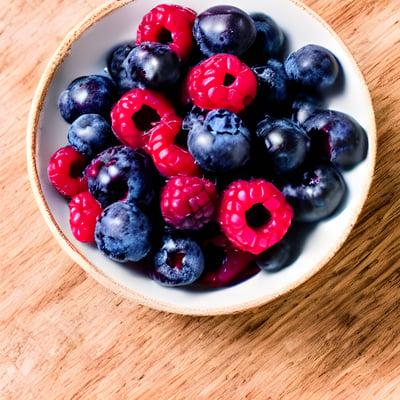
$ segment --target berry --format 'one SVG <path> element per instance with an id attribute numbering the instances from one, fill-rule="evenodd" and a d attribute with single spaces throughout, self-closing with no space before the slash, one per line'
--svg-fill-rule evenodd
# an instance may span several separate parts
<path id="1" fill-rule="evenodd" d="M 73 121 L 68 131 L 68 135 L 67 135 L 69 143 L 81 153 L 89 158 L 92 158 L 102 151 L 109 147 L 116 145 L 117 141 L 109 123 L 103 117 L 98 114 L 83 114 Z"/>
<path id="2" fill-rule="evenodd" d="M 206 179 L 197 177 L 184 177 L 180 176 L 171 178 L 166 184 L 161 193 L 161 212 L 166 222 L 177 229 L 184 230 L 199 230 L 206 224 L 212 220 L 217 208 L 218 195 L 214 184 Z"/>
<path id="3" fill-rule="evenodd" d="M 176 117 L 174 108 L 164 95 L 157 91 L 146 89 L 132 89 L 120 98 L 111 111 L 111 116 L 112 128 L 116 136 L 122 143 L 135 149 L 143 147 L 148 139 L 150 131 L 160 124 L 165 124 Z"/>
<path id="4" fill-rule="evenodd" d="M 271 58 L 280 59 L 284 50 L 285 40 L 285 36 L 282 30 L 274 20 L 269 16 L 263 13 L 252 13 L 250 16 L 254 22 L 256 30 L 256 37 L 254 42 L 247 52 L 243 55 L 242 59 L 249 65 L 264 65 Z"/>
<path id="5" fill-rule="evenodd" d="M 249 160 L 250 150 L 251 134 L 239 116 L 225 109 L 215 109 L 208 113 L 203 123 L 194 123 L 188 134 L 188 149 L 196 161 L 202 169 L 212 172 L 222 172 L 231 170 L 242 166 Z"/>
<path id="6" fill-rule="evenodd" d="M 285 69 L 287 74 L 290 78 L 301 86 L 311 90 L 312 91 L 321 92 L 333 86 L 337 80 L 340 70 L 340 65 L 337 59 L 329 50 L 324 47 L 312 44 L 308 44 L 293 52 L 288 55 L 284 62 Z"/>
<path id="7" fill-rule="evenodd" d="M 286 202 L 285 197 L 273 184 L 262 179 L 255 179 L 250 181 L 238 180 L 231 184 L 224 193 L 221 202 L 218 219 L 222 230 L 230 241 L 238 248 L 256 255 L 261 253 L 281 240 L 286 233 L 291 223 L 293 216 L 293 211 L 291 206 Z"/>
<path id="8" fill-rule="evenodd" d="M 187 61 L 193 48 L 192 27 L 197 14 L 189 8 L 171 4 L 160 4 L 155 7 L 148 13 L 144 16 L 138 28 L 137 33 L 136 43 L 140 44 L 148 41 L 153 42 L 157 42 L 168 45 L 173 52 L 183 61 Z"/>
<path id="9" fill-rule="evenodd" d="M 94 234 L 96 223 L 102 212 L 101 206 L 87 190 L 86 192 L 82 192 L 73 197 L 69 203 L 70 216 L 69 220 L 72 233 L 77 240 L 81 242 L 94 242 Z"/>
<path id="10" fill-rule="evenodd" d="M 350 170 L 366 158 L 368 150 L 368 140 L 366 132 L 360 124 L 353 118 L 342 112 L 334 110 L 316 110 L 311 116 L 304 121 L 302 125 L 311 138 L 313 146 L 318 153 L 325 154 L 340 170 Z"/>
<path id="11" fill-rule="evenodd" d="M 303 128 L 289 119 L 273 119 L 268 118 L 259 122 L 257 126 L 256 133 L 258 137 L 262 138 L 265 148 L 265 152 L 268 166 L 278 175 L 287 174 L 292 172 L 301 166 L 306 160 L 309 153 L 310 143 L 310 139 Z"/>
<path id="12" fill-rule="evenodd" d="M 146 257 L 151 250 L 152 246 L 152 225 L 149 218 L 136 204 L 125 201 L 120 201 L 110 205 L 104 209 L 95 227 L 95 241 L 97 246 L 102 253 L 113 260 L 120 262 L 139 261 Z"/>
<path id="13" fill-rule="evenodd" d="M 181 72 L 181 62 L 177 55 L 172 51 L 168 45 L 155 42 L 142 42 L 131 50 L 122 63 L 120 71 L 117 80 L 124 91 L 136 88 L 147 88 L 151 89 L 164 90 L 176 84 L 180 78 Z"/>
<path id="14" fill-rule="evenodd" d="M 315 224 L 291 222 L 292 223 L 284 237 L 279 242 L 272 246 L 256 257 L 255 262 L 264 271 L 271 273 L 279 271 L 294 263 L 300 255 L 303 249 L 310 232 L 315 228 Z"/>
<path id="15" fill-rule="evenodd" d="M 300 124 L 303 124 L 305 120 L 309 118 L 315 111 L 322 108 L 323 104 L 322 99 L 316 96 L 311 95 L 302 93 L 299 93 L 294 96 L 291 108 L 292 108 L 292 120 Z"/>
<path id="16" fill-rule="evenodd" d="M 195 106 L 209 110 L 214 109 L 223 108 L 235 113 L 239 112 L 252 103 L 256 95 L 257 87 L 257 80 L 250 68 L 240 61 L 236 56 L 228 54 L 217 54 L 209 58 L 192 68 L 187 79 L 187 85 L 188 93 Z"/>
<path id="17" fill-rule="evenodd" d="M 207 57 L 220 53 L 227 53 L 239 56 L 248 50 L 253 43 L 256 37 L 256 28 L 254 22 L 247 13 L 236 7 L 228 5 L 219 5 L 207 9 L 196 17 L 193 28 L 193 35 L 201 52 Z"/>
<path id="18" fill-rule="evenodd" d="M 181 128 L 182 121 L 178 116 L 162 125 L 159 125 L 151 131 L 148 142 L 146 146 L 146 150 L 151 157 L 158 171 L 165 177 L 172 177 L 177 175 L 194 176 L 198 176 L 201 172 L 193 157 L 186 148 L 186 143 L 180 143 L 179 138 L 181 133 L 185 135 Z"/>
<path id="19" fill-rule="evenodd" d="M 224 235 L 221 233 L 205 241 L 202 245 L 203 252 L 205 259 L 205 270 L 196 283 L 197 284 L 208 287 L 224 287 L 237 282 L 237 280 L 243 272 L 253 261 L 255 257 L 253 254 L 242 251 L 234 247 Z"/>
<path id="20" fill-rule="evenodd" d="M 303 169 L 291 177 L 286 179 L 286 182 L 280 185 L 280 189 L 293 208 L 294 212 L 294 220 L 302 222 L 318 222 L 334 215 L 343 203 L 346 197 L 347 189 L 344 179 L 340 172 L 333 166 L 329 164 L 321 164 L 313 166 L 308 166 Z"/>
<path id="21" fill-rule="evenodd" d="M 123 70 L 122 65 L 123 62 L 130 52 L 135 46 L 135 42 L 130 41 L 125 43 L 121 43 L 114 47 L 109 53 L 106 61 L 107 67 L 107 71 L 115 82 L 119 82 L 120 76 L 121 71 Z"/>
<path id="22" fill-rule="evenodd" d="M 193 106 L 191 110 L 187 112 L 182 122 L 182 129 L 186 131 L 190 131 L 196 122 L 197 123 L 203 123 L 205 118 L 209 111 L 210 110 L 205 110 L 195 106 Z"/>
<path id="23" fill-rule="evenodd" d="M 88 187 L 90 192 L 93 196 L 104 208 L 113 203 L 125 199 L 132 202 L 136 202 L 146 206 L 150 204 L 154 196 L 155 189 L 154 167 L 149 156 L 144 153 L 122 145 L 109 148 L 98 155 L 85 170 L 85 175 L 88 181 Z"/>
<path id="24" fill-rule="evenodd" d="M 257 108 L 260 115 L 266 114 L 277 116 L 283 116 L 289 108 L 289 103 L 291 92 L 289 79 L 281 62 L 274 59 L 269 59 L 264 66 L 253 67 L 252 70 L 257 80 L 257 94 L 255 100 L 252 105 L 253 108 Z"/>
<path id="25" fill-rule="evenodd" d="M 84 170 L 87 164 L 87 160 L 85 156 L 79 153 L 76 149 L 71 146 L 66 146 L 57 150 L 50 158 L 47 169 L 48 177 L 50 181 L 57 191 L 66 197 L 70 198 L 81 192 L 87 191 L 88 185 L 87 180 L 83 173 Z"/>
<path id="26" fill-rule="evenodd" d="M 58 101 L 59 111 L 66 122 L 71 123 L 79 116 L 83 114 L 94 113 L 99 114 L 108 120 L 111 109 L 117 98 L 117 89 L 115 85 L 110 79 L 105 76 L 92 74 L 92 75 L 78 77 L 70 83 L 66 89 L 61 92 Z"/>
<path id="27" fill-rule="evenodd" d="M 182 237 L 174 235 L 168 235 L 163 238 L 161 248 L 155 253 L 153 265 L 150 268 L 149 273 L 152 279 L 158 283 L 165 286 L 177 286 L 188 285 L 197 280 L 204 270 L 204 256 L 202 251 L 197 242 L 189 237 Z"/>

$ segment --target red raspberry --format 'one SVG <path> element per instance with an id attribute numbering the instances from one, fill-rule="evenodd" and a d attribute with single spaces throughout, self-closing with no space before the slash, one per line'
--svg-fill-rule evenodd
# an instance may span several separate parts
<path id="1" fill-rule="evenodd" d="M 82 175 L 87 164 L 87 158 L 84 156 L 71 146 L 66 146 L 57 150 L 52 156 L 48 164 L 47 171 L 49 180 L 59 193 L 69 198 L 73 197 L 75 195 L 88 189 L 87 179 Z"/>
<path id="2" fill-rule="evenodd" d="M 167 98 L 159 92 L 153 90 L 143 89 L 133 89 L 123 95 L 113 108 L 111 114 L 112 129 L 119 140 L 124 144 L 134 149 L 143 147 L 147 141 L 148 133 L 155 127 L 166 122 L 175 117 L 175 112 L 174 108 Z"/>
<path id="3" fill-rule="evenodd" d="M 176 117 L 165 124 L 159 125 L 152 130 L 147 144 L 145 149 L 150 156 L 151 156 L 156 167 L 162 175 L 169 178 L 177 175 L 190 176 L 199 176 L 201 172 L 200 168 L 196 163 L 194 159 L 187 149 L 180 147 L 176 140 L 177 136 L 181 131 L 182 119 L 178 117 Z"/>
<path id="4" fill-rule="evenodd" d="M 161 195 L 161 212 L 166 222 L 178 229 L 187 230 L 197 230 L 203 227 L 207 223 L 211 221 L 217 209 L 218 195 L 214 184 L 206 179 L 195 177 L 188 177 L 178 176 L 170 179 L 163 188 Z"/>
<path id="5" fill-rule="evenodd" d="M 194 104 L 199 107 L 205 109 L 217 109 L 221 108 L 226 109 L 234 113 L 238 113 L 251 103 L 255 99 L 257 88 L 257 81 L 255 76 L 251 69 L 243 63 L 236 56 L 228 54 L 217 54 L 207 59 L 196 66 L 190 71 L 187 79 L 188 85 L 188 93 Z"/>
<path id="6" fill-rule="evenodd" d="M 183 61 L 187 61 L 190 55 L 193 45 L 192 29 L 196 16 L 196 12 L 189 8 L 176 5 L 166 4 L 162 4 L 155 7 L 148 13 L 144 16 L 138 28 L 137 32 L 136 45 L 146 41 L 154 42 L 158 42 L 169 45 L 170 49 Z"/>
<path id="7" fill-rule="evenodd" d="M 260 271 L 257 267 L 253 273 L 254 266 L 253 263 L 255 255 L 241 250 L 233 246 L 224 234 L 220 233 L 203 243 L 202 247 L 205 258 L 205 270 L 196 283 L 209 287 L 221 287 L 230 285 L 237 282 L 243 276 L 244 279 Z M 244 271 L 249 270 L 248 273 Z"/>
<path id="8" fill-rule="evenodd" d="M 222 230 L 233 244 L 240 249 L 251 253 L 257 255 L 281 240 L 287 231 L 291 223 L 293 216 L 293 211 L 291 206 L 287 203 L 284 195 L 272 184 L 262 179 L 254 179 L 250 181 L 239 180 L 232 183 L 226 190 L 223 195 L 219 212 L 218 220 Z"/>
<path id="9" fill-rule="evenodd" d="M 99 219 L 102 212 L 102 207 L 87 190 L 86 192 L 82 192 L 73 197 L 69 203 L 70 215 L 70 219 L 69 219 L 72 232 L 74 236 L 78 241 L 85 242 L 94 242 L 94 233 L 97 220 Z"/>

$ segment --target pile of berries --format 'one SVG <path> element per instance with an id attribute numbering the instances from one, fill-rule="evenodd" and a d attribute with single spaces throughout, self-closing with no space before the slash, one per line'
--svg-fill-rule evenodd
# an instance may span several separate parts
<path id="1" fill-rule="evenodd" d="M 350 115 L 323 106 L 327 91 L 337 84 L 341 69 L 340 61 L 326 48 L 310 43 L 286 55 L 285 34 L 271 17 L 262 13 L 249 14 L 236 7 L 224 5 L 212 7 L 200 13 L 178 5 L 160 4 L 144 15 L 132 42 L 118 44 L 105 55 L 105 74 L 76 77 L 60 95 L 58 104 L 61 115 L 70 125 L 67 135 L 68 144 L 56 151 L 47 164 L 50 183 L 69 201 L 71 230 L 78 241 L 95 243 L 101 252 L 115 261 L 135 264 L 140 261 L 148 266 L 149 277 L 165 286 L 194 285 L 213 287 L 232 285 L 263 271 L 277 271 L 291 264 L 301 251 L 299 244 L 304 237 L 304 226 L 311 226 L 338 213 L 345 204 L 347 190 L 343 172 L 351 169 L 365 159 L 368 149 L 367 134 Z"/>

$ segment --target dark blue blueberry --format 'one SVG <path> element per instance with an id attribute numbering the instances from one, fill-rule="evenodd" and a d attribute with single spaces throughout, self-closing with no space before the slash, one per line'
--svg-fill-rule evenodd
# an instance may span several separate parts
<path id="1" fill-rule="evenodd" d="M 104 151 L 97 156 L 85 170 L 85 175 L 88 179 L 88 187 L 90 192 L 102 206 L 104 208 L 117 201 L 125 199 L 146 206 L 150 204 L 154 197 L 156 188 L 154 166 L 149 156 L 139 150 L 134 150 L 126 146 L 115 146 Z"/>
<path id="2" fill-rule="evenodd" d="M 308 166 L 298 173 L 286 179 L 284 183 L 280 185 L 280 189 L 293 208 L 294 212 L 294 220 L 302 222 L 318 222 L 334 215 L 343 206 L 347 193 L 347 188 L 342 175 L 333 165 L 321 163 L 314 166 Z"/>
<path id="3" fill-rule="evenodd" d="M 118 81 L 120 72 L 122 71 L 122 64 L 123 62 L 130 52 L 135 46 L 135 42 L 128 42 L 126 43 L 122 43 L 113 48 L 110 52 L 107 58 L 107 70 L 110 75 L 114 80 L 114 81 Z"/>
<path id="4" fill-rule="evenodd" d="M 96 224 L 95 231 L 95 242 L 100 251 L 108 257 L 118 262 L 139 261 L 146 257 L 151 250 L 152 246 L 152 225 L 149 217 L 138 207 L 133 203 L 125 201 L 119 201 L 105 208 Z"/>
<path id="5" fill-rule="evenodd" d="M 182 69 L 181 62 L 177 55 L 173 52 L 167 44 L 163 44 L 156 42 L 143 42 L 131 50 L 122 63 L 120 71 L 116 80 L 121 91 L 127 91 L 134 88 L 145 88 L 161 90 L 176 84 L 181 76 Z"/>
<path id="6" fill-rule="evenodd" d="M 337 59 L 331 51 L 319 45 L 310 44 L 304 46 L 288 55 L 284 62 L 285 69 L 288 77 L 301 86 L 316 92 L 321 92 L 326 89 L 331 87 L 336 83 L 340 70 L 340 65 Z"/>
<path id="7" fill-rule="evenodd" d="M 104 150 L 117 144 L 118 142 L 108 121 L 98 114 L 83 114 L 73 121 L 68 131 L 67 137 L 70 144 L 78 150 L 82 154 L 90 158 L 92 158 Z"/>
<path id="8" fill-rule="evenodd" d="M 323 106 L 323 102 L 320 97 L 309 94 L 302 93 L 300 92 L 295 95 L 291 106 L 292 110 L 292 120 L 300 124 L 301 124 L 308 118 L 317 110 L 321 109 Z"/>
<path id="9" fill-rule="evenodd" d="M 247 51 L 253 43 L 256 37 L 256 28 L 254 22 L 247 13 L 236 7 L 228 5 L 221 5 L 212 7 L 197 15 L 193 28 L 193 35 L 200 50 L 207 58 L 218 53 L 227 53 L 239 56 Z"/>
<path id="10" fill-rule="evenodd" d="M 188 237 L 177 237 L 174 235 L 168 235 L 163 238 L 161 247 L 156 253 L 154 257 L 153 265 L 150 266 L 149 273 L 152 279 L 164 286 L 177 286 L 188 285 L 192 283 L 200 277 L 204 270 L 204 256 L 201 248 L 196 241 Z"/>
<path id="11" fill-rule="evenodd" d="M 368 151 L 368 140 L 366 132 L 362 126 L 352 117 L 342 112 L 333 110 L 317 110 L 308 118 L 302 124 L 304 128 L 311 138 L 314 151 L 325 154 L 340 170 L 348 170 L 354 167 L 366 158 Z"/>
<path id="12" fill-rule="evenodd" d="M 258 108 L 257 112 L 261 115 L 267 113 L 270 115 L 279 116 L 285 115 L 289 108 L 290 103 L 291 89 L 289 79 L 281 62 L 275 59 L 271 59 L 263 66 L 252 67 L 252 70 L 257 80 L 257 94 L 255 99 L 251 106 L 253 108 Z"/>
<path id="13" fill-rule="evenodd" d="M 67 123 L 71 123 L 80 115 L 92 113 L 99 114 L 108 120 L 110 119 L 110 112 L 112 107 L 117 99 L 117 88 L 110 78 L 100 75 L 90 75 L 77 78 L 70 83 L 66 89 L 61 92 L 58 101 L 58 105 L 61 115 Z"/>
<path id="14" fill-rule="evenodd" d="M 182 129 L 186 131 L 188 131 L 192 128 L 195 123 L 203 123 L 205 118 L 209 111 L 196 106 L 193 106 L 191 110 L 186 113 L 183 119 L 182 124 Z"/>
<path id="15" fill-rule="evenodd" d="M 268 165 L 273 169 L 274 173 L 279 175 L 291 173 L 304 164 L 307 159 L 310 146 L 310 139 L 304 129 L 290 119 L 273 119 L 267 118 L 259 122 L 256 129 L 256 133 L 258 137 L 263 139 L 265 146 L 265 151 Z"/>
<path id="16" fill-rule="evenodd" d="M 289 266 L 295 262 L 302 252 L 305 243 L 308 238 L 311 231 L 315 228 L 316 224 L 302 223 L 292 223 L 284 237 L 277 243 L 259 255 L 255 260 L 256 264 L 263 270 L 270 273 L 277 272 Z"/>
<path id="17" fill-rule="evenodd" d="M 235 169 L 242 166 L 248 161 L 250 154 L 250 149 L 251 135 L 249 130 L 244 124 L 241 118 L 229 111 L 224 109 L 217 109 L 209 112 L 203 122 L 194 124 L 188 135 L 188 148 L 193 157 L 202 169 L 211 172 L 223 172 Z"/>
<path id="18" fill-rule="evenodd" d="M 256 38 L 254 42 L 247 52 L 242 57 L 245 63 L 252 66 L 260 65 L 265 65 L 269 58 L 281 59 L 284 51 L 285 43 L 285 36 L 282 30 L 274 20 L 269 16 L 263 13 L 253 13 L 249 16 L 253 19 L 256 29 Z"/>

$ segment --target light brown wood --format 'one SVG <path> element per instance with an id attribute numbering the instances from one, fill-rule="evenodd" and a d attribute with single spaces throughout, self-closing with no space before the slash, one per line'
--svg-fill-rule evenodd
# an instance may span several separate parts
<path id="1" fill-rule="evenodd" d="M 2 4 L 0 15 L 0 67 L 1 201 L 0 236 L 1 262 L 0 293 L 0 399 L 353 399 L 400 399 L 400 232 L 398 228 L 400 211 L 400 0 L 343 0 L 339 1 L 309 0 L 304 2 L 328 21 L 351 50 L 366 79 L 375 108 L 378 134 L 378 151 L 375 178 L 368 200 L 357 224 L 344 246 L 323 269 L 295 291 L 257 309 L 233 316 L 205 317 L 181 316 L 155 311 L 113 294 L 90 277 L 63 252 L 45 225 L 34 200 L 27 176 L 25 156 L 25 131 L 30 103 L 45 65 L 67 32 L 94 8 L 103 4 L 102 0 L 69 1 L 53 0 L 12 0 Z"/>

